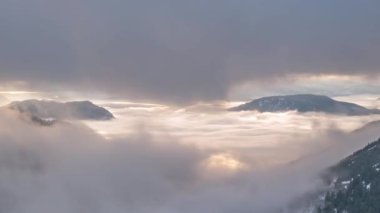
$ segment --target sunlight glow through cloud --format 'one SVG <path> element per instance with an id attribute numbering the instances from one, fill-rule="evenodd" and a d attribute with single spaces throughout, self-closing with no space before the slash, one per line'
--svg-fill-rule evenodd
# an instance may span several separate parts
<path id="1" fill-rule="evenodd" d="M 206 164 L 209 169 L 224 169 L 233 171 L 237 171 L 245 168 L 246 166 L 232 155 L 227 153 L 219 153 L 213 155 L 208 158 Z"/>

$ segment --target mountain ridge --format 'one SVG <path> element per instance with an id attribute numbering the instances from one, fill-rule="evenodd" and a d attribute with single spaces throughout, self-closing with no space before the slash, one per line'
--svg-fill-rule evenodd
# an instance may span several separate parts
<path id="1" fill-rule="evenodd" d="M 58 120 L 65 119 L 88 120 L 110 120 L 115 118 L 113 114 L 104 108 L 96 105 L 89 101 L 80 101 L 62 102 L 47 100 L 42 100 L 30 99 L 28 100 L 11 102 L 8 106 L 9 109 L 13 110 L 25 115 L 29 116 L 31 120 L 42 125 L 49 125 L 53 124 Z"/>
<path id="2" fill-rule="evenodd" d="M 316 209 L 316 213 L 344 213 L 357 212 L 376 213 L 380 212 L 380 202 L 378 198 L 380 195 L 380 139 L 378 139 L 344 159 L 336 165 L 330 168 L 326 173 L 325 178 L 327 183 L 330 184 L 330 188 L 322 197 L 321 203 Z"/>
<path id="3" fill-rule="evenodd" d="M 300 94 L 296 95 L 276 96 L 271 96 L 259 98 L 238 106 L 228 109 L 230 111 L 247 111 L 270 112 L 277 112 L 296 111 L 301 113 L 312 112 L 321 112 L 331 114 L 338 114 L 354 116 L 357 115 L 363 115 L 380 114 L 380 110 L 376 109 L 369 109 L 359 105 L 352 103 L 347 102 L 337 101 L 327 96 L 318 95 L 310 94 Z"/>

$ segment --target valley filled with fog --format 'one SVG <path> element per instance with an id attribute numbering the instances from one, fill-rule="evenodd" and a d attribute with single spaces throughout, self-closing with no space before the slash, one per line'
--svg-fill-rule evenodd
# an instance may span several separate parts
<path id="1" fill-rule="evenodd" d="M 380 213 L 380 175 L 380 1 L 362 0 L 315 1 L 295 0 L 277 1 L 255 0 L 115 0 L 99 1 L 77 0 L 0 0 L 0 213 Z"/>
<path id="2" fill-rule="evenodd" d="M 326 187 L 320 177 L 324 170 L 377 137 L 377 129 L 365 129 L 355 131 L 371 121 L 380 120 L 380 116 L 351 116 L 289 112 L 278 113 L 240 112 L 230 112 L 225 109 L 237 103 L 198 104 L 186 107 L 177 107 L 154 104 L 99 100 L 96 103 L 112 112 L 116 118 L 108 121 L 80 121 L 68 118 L 60 121 L 51 126 L 42 126 L 32 122 L 21 114 L 5 106 L 1 110 L 0 153 L 0 195 L 2 199 L 0 210 L 4 212 L 31 213 L 54 211 L 58 213 L 77 212 L 160 212 L 166 213 L 189 212 L 303 212 L 318 193 Z"/>
<path id="3" fill-rule="evenodd" d="M 294 111 L 277 113 L 261 113 L 253 111 L 239 112 L 230 112 L 225 109 L 238 103 L 205 103 L 181 108 L 156 104 L 121 102 L 98 101 L 115 114 L 116 119 L 108 122 L 86 122 L 93 130 L 107 138 L 117 138 L 132 134 L 137 130 L 142 129 L 157 137 L 168 136 L 175 138 L 180 143 L 194 145 L 202 149 L 211 150 L 226 150 L 232 152 L 245 152 L 259 161 L 258 166 L 274 163 L 282 163 L 293 160 L 310 151 L 314 152 L 316 147 L 326 145 L 320 137 L 333 132 L 338 132 L 346 134 L 361 128 L 366 124 L 380 119 L 380 115 L 356 116 L 335 115 L 322 113 L 298 113 Z M 378 100 L 374 97 L 366 96 L 354 99 L 359 102 L 368 99 L 373 101 L 364 106 L 372 107 Z"/>

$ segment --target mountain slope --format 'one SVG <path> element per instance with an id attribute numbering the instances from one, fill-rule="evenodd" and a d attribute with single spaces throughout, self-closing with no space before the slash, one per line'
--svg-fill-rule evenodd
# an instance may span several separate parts
<path id="1" fill-rule="evenodd" d="M 373 121 L 369 123 L 368 123 L 362 127 L 354 131 L 355 132 L 362 132 L 372 130 L 379 131 L 380 129 L 380 120 L 376 120 L 378 121 Z"/>
<path id="2" fill-rule="evenodd" d="M 316 212 L 323 213 L 376 213 L 380 212 L 380 140 L 379 140 L 368 145 L 364 148 L 356 152 L 342 161 L 337 165 L 330 169 L 327 178 L 331 184 L 331 189 L 325 194 L 324 199 Z"/>
<path id="3" fill-rule="evenodd" d="M 27 100 L 23 101 L 17 102 L 12 102 L 9 106 L 10 109 L 15 110 L 23 114 L 30 116 L 32 120 L 38 123 L 44 124 L 48 124 L 53 123 L 54 120 L 65 119 L 93 120 L 109 120 L 114 118 L 111 112 L 88 101 L 69 102 L 63 103 L 54 101 L 34 100 Z"/>
<path id="4" fill-rule="evenodd" d="M 368 109 L 359 105 L 351 103 L 346 102 L 342 102 L 334 100 L 326 96 L 315 95 L 309 94 L 303 94 L 299 95 L 279 96 L 264 97 L 236 107 L 229 109 L 232 111 L 249 111 L 270 112 L 274 112 L 297 111 L 302 113 L 307 112 L 321 112 L 333 114 L 356 115 L 361 115 L 380 114 L 380 110 L 376 110 Z"/>

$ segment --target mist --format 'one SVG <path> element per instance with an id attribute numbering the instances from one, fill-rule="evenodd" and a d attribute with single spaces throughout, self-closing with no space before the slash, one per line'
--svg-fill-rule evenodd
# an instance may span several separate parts
<path id="1" fill-rule="evenodd" d="M 260 148 L 242 149 L 223 147 L 216 149 L 201 149 L 193 144 L 181 143 L 180 138 L 169 134 L 165 136 L 152 133 L 149 128 L 138 125 L 130 135 L 111 139 L 106 139 L 84 124 L 69 120 L 60 122 L 51 127 L 45 127 L 34 124 L 15 112 L 2 109 L 0 115 L 0 195 L 1 199 L 0 212 L 14 213 L 67 212 L 95 213 L 118 212 L 144 213 L 155 212 L 169 213 L 190 212 L 206 213 L 215 212 L 256 212 L 260 213 L 295 212 L 297 208 L 304 205 L 304 196 L 317 191 L 323 190 L 324 184 L 319 176 L 324 170 L 375 138 L 376 131 L 358 133 L 354 135 L 345 133 L 339 130 L 319 131 L 307 139 L 313 143 L 303 143 L 301 139 L 293 138 L 296 145 L 300 146 L 298 150 L 298 161 L 287 162 L 259 168 L 254 155 L 261 152 Z M 295 152 L 285 144 L 270 150 L 273 155 L 259 156 L 263 162 L 271 157 L 284 155 Z"/>

